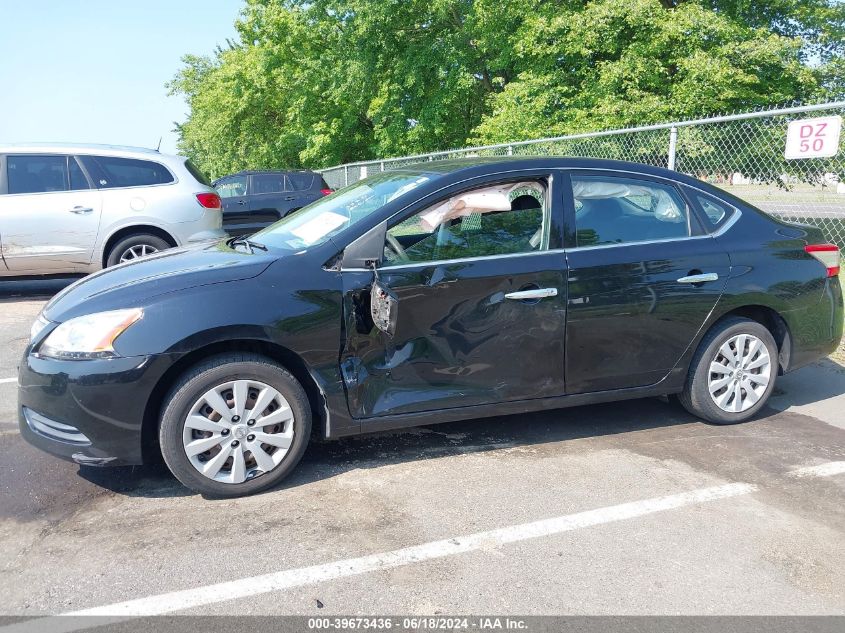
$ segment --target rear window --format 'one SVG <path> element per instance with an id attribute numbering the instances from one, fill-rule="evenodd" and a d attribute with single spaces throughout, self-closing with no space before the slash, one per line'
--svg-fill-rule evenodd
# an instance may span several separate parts
<path id="1" fill-rule="evenodd" d="M 96 174 L 94 178 L 96 185 L 100 188 L 132 187 L 165 184 L 175 182 L 175 178 L 168 169 L 159 163 L 138 159 L 98 156 L 81 156 L 82 161 L 91 174 Z"/>
<path id="2" fill-rule="evenodd" d="M 189 160 L 186 160 L 184 164 L 188 172 L 200 183 L 206 186 L 212 186 L 211 182 L 205 174 Z"/>
<path id="3" fill-rule="evenodd" d="M 303 173 L 293 172 L 288 174 L 288 178 L 292 191 L 299 191 L 311 189 L 314 181 L 314 174 L 308 173 Z"/>

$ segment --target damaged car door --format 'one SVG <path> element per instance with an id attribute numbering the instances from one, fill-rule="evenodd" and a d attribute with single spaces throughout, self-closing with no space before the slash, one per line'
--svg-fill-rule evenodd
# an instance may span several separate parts
<path id="1" fill-rule="evenodd" d="M 363 418 L 562 395 L 564 391 L 564 336 L 566 300 L 566 259 L 561 246 L 562 232 L 561 187 L 549 173 L 477 184 L 428 204 L 415 206 L 388 221 L 380 234 L 380 256 L 370 269 L 344 270 L 346 342 L 340 358 L 352 417 Z"/>

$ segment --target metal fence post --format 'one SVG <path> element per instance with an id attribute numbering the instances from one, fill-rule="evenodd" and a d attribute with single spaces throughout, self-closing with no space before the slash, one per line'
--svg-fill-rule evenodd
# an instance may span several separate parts
<path id="1" fill-rule="evenodd" d="M 349 169 L 348 165 L 344 167 L 344 186 L 348 186 L 349 184 Z"/>
<path id="2" fill-rule="evenodd" d="M 508 156 L 512 156 L 513 154 L 513 147 L 512 145 L 508 145 L 507 150 L 507 154 Z"/>
<path id="3" fill-rule="evenodd" d="M 678 127 L 672 126 L 670 130 L 669 144 L 668 155 L 668 160 L 667 167 L 671 170 L 675 170 L 676 160 L 677 131 L 677 128 Z"/>
<path id="4" fill-rule="evenodd" d="M 385 166 L 384 161 L 381 161 L 380 164 L 380 171 L 383 172 L 385 171 Z"/>

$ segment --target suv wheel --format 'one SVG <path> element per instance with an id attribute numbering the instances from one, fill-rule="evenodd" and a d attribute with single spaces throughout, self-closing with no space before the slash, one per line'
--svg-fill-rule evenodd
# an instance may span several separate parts
<path id="1" fill-rule="evenodd" d="M 172 247 L 170 244 L 162 238 L 155 235 L 142 233 L 133 234 L 121 239 L 113 246 L 109 252 L 106 264 L 107 267 L 137 259 Z"/>
<path id="2" fill-rule="evenodd" d="M 764 405 L 773 391 L 778 370 L 778 348 L 770 332 L 758 322 L 743 318 L 730 318 L 719 324 L 703 339 L 691 364 L 685 388 L 679 396 L 680 403 L 690 412 L 703 419 L 716 424 L 731 424 L 746 421 L 755 415 Z"/>
<path id="3" fill-rule="evenodd" d="M 159 435 L 162 454 L 170 470 L 179 481 L 194 491 L 214 497 L 235 497 L 254 493 L 269 488 L 284 479 L 295 467 L 304 453 L 310 437 L 311 409 L 303 388 L 289 372 L 279 365 L 259 355 L 231 353 L 211 358 L 186 373 L 178 382 L 165 400 Z"/>

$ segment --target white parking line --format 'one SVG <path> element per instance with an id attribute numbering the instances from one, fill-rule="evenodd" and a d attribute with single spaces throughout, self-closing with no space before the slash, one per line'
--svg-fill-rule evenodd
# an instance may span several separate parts
<path id="1" fill-rule="evenodd" d="M 17 382 L 17 378 L 2 378 L 4 379 L 0 379 L 0 384 L 11 383 L 15 383 Z"/>
<path id="2" fill-rule="evenodd" d="M 258 576 L 173 592 L 62 614 L 77 617 L 50 621 L 49 631 L 66 633 L 92 626 L 91 616 L 107 616 L 109 621 L 96 620 L 96 626 L 132 617 L 158 615 L 270 592 L 298 587 L 376 571 L 394 568 L 565 532 L 752 493 L 758 486 L 746 483 L 730 483 L 661 497 L 632 502 L 441 540 L 381 553 L 302 568 L 285 570 Z M 3 633 L 39 632 L 45 625 L 43 617 L 0 628 Z"/>
<path id="3" fill-rule="evenodd" d="M 819 465 L 800 468 L 790 471 L 789 475 L 793 477 L 803 478 L 804 477 L 825 477 L 845 473 L 845 461 L 835 461 L 824 463 Z"/>

